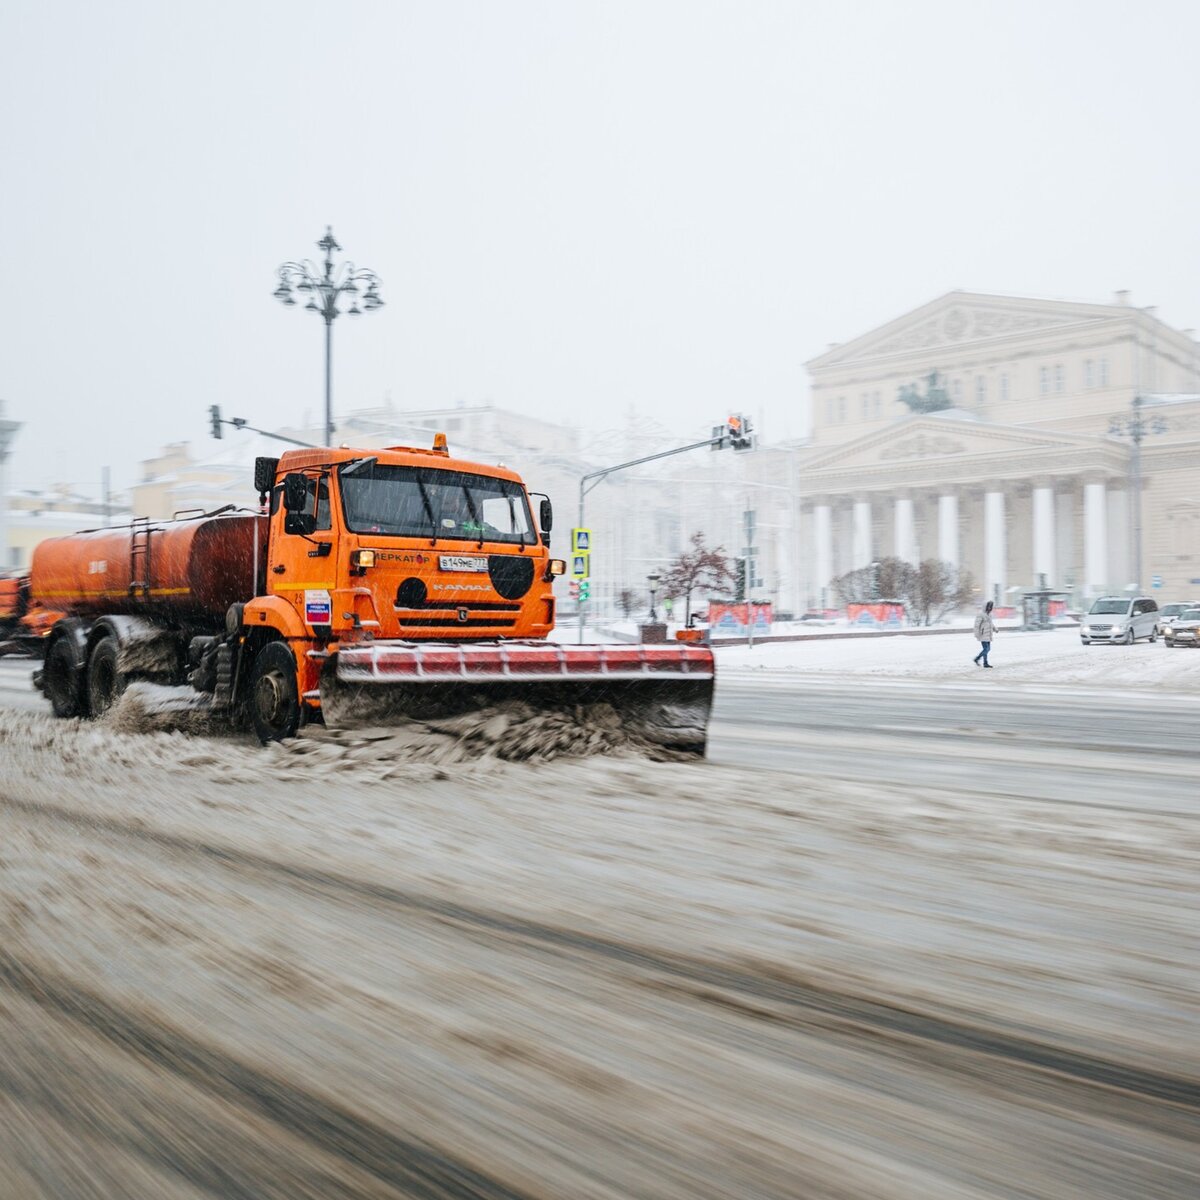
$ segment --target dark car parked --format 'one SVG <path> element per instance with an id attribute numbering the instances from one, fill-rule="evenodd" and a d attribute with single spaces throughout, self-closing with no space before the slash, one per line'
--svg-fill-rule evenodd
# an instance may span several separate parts
<path id="1" fill-rule="evenodd" d="M 1186 608 L 1164 630 L 1164 640 L 1168 647 L 1195 646 L 1200 645 L 1200 606 Z"/>

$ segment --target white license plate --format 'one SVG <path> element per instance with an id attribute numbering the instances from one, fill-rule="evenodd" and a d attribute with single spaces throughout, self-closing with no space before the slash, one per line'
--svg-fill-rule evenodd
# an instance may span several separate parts
<path id="1" fill-rule="evenodd" d="M 488 569 L 488 563 L 486 557 L 455 556 L 443 555 L 439 557 L 439 565 L 441 570 L 446 571 L 486 573 Z"/>

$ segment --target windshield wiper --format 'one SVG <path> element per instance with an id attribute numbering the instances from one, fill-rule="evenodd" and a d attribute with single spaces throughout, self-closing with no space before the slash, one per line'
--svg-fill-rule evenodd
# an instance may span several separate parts
<path id="1" fill-rule="evenodd" d="M 482 521 L 475 505 L 474 500 L 470 491 L 466 485 L 461 485 L 471 516 L 477 527 L 479 535 L 479 539 L 477 545 L 477 549 L 482 548 L 484 541 L 484 530 Z"/>
<path id="2" fill-rule="evenodd" d="M 510 493 L 507 498 L 510 514 L 510 529 L 515 529 L 517 526 L 517 520 L 514 497 Z M 523 553 L 525 542 L 524 528 L 522 523 L 520 530 L 520 542 Z"/>
<path id="3" fill-rule="evenodd" d="M 416 481 L 423 503 L 424 508 L 429 522 L 432 535 L 430 546 L 436 545 L 437 539 L 437 529 L 428 493 L 425 485 L 419 475 L 416 475 Z"/>
<path id="4" fill-rule="evenodd" d="M 377 456 L 371 456 L 354 460 L 342 467 L 340 474 L 343 478 L 350 476 L 360 471 L 374 466 L 378 460 Z"/>

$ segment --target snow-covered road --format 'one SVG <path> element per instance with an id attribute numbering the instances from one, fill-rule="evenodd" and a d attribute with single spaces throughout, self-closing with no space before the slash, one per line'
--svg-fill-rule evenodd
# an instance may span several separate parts
<path id="1" fill-rule="evenodd" d="M 112 725 L 54 721 L 26 702 L 29 665 L 0 666 L 0 853 L 0 1197 L 145 1200 L 496 1197 L 506 1200 L 796 1200 L 1175 1199 L 1200 1192 L 1200 958 L 1196 946 L 1200 811 L 1190 737 L 1200 654 L 1148 646 L 1083 650 L 1069 633 L 1000 634 L 993 672 L 971 667 L 969 637 L 862 639 L 721 649 L 713 760 L 695 764 L 606 757 L 539 764 L 404 758 L 414 739 L 318 735 L 264 750 L 245 737 L 122 732 Z M 1125 740 L 1106 747 L 1089 722 L 1094 710 Z"/>

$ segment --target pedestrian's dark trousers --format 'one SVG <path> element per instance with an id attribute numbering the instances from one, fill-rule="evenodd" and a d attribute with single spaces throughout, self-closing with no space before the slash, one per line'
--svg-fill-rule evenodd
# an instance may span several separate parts
<path id="1" fill-rule="evenodd" d="M 981 644 L 981 650 L 980 652 L 973 661 L 978 662 L 982 659 L 983 663 L 987 665 L 988 654 L 990 650 L 991 641 L 983 641 Z"/>

